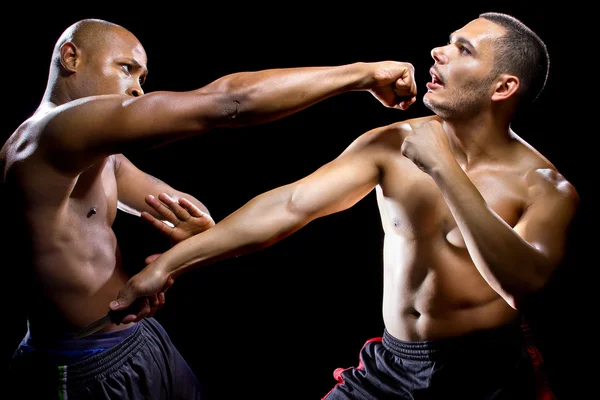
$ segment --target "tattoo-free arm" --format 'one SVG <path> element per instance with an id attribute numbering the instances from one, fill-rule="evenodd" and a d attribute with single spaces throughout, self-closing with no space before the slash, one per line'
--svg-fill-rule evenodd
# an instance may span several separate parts
<path id="1" fill-rule="evenodd" d="M 229 257 L 259 250 L 271 245 L 290 235 L 317 218 L 347 209 L 371 192 L 379 181 L 379 168 L 367 154 L 349 152 L 320 168 L 312 174 L 296 182 L 269 191 L 257 196 L 210 229 L 180 243 L 161 256 L 156 262 L 173 278 L 192 267 L 202 266 Z"/>
<path id="2" fill-rule="evenodd" d="M 431 174 L 441 191 L 456 221 L 464 239 L 469 253 L 481 275 L 496 292 L 500 294 L 511 307 L 517 309 L 528 294 L 536 292 L 545 285 L 564 256 L 568 230 L 570 224 L 574 218 L 579 202 L 579 197 L 573 186 L 554 170 L 531 170 L 526 178 L 531 199 L 528 206 L 513 229 L 493 211 L 467 176 L 457 163 L 448 162 Z"/>
<path id="3" fill-rule="evenodd" d="M 139 216 L 142 211 L 148 212 L 157 218 L 162 217 L 144 201 L 146 195 L 150 194 L 157 198 L 160 193 L 165 193 L 176 200 L 183 197 L 187 199 L 207 214 L 208 210 L 204 204 L 193 196 L 175 189 L 166 183 L 159 179 L 138 169 L 127 157 L 121 154 L 113 155 L 115 166 L 115 175 L 117 179 L 117 184 L 119 207 L 120 210 Z"/>
<path id="4" fill-rule="evenodd" d="M 259 250 L 271 245 L 294 233 L 314 219 L 349 208 L 369 193 L 379 182 L 385 150 L 381 151 L 382 147 L 372 141 L 372 137 L 383 130 L 378 128 L 358 138 L 337 158 L 303 179 L 258 195 L 210 229 L 196 235 L 179 243 L 164 253 L 131 278 L 120 292 L 116 301 L 110 305 L 113 310 L 127 308 L 136 298 L 156 295 L 171 285 L 175 277 L 191 269 L 212 263 L 218 260 Z M 143 318 L 143 314 L 128 316 L 128 321 Z"/>

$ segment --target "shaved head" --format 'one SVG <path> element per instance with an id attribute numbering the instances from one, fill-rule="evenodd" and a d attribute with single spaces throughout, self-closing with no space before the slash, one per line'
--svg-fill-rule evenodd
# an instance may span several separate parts
<path id="1" fill-rule="evenodd" d="M 147 74 L 147 56 L 141 43 L 132 32 L 118 24 L 100 19 L 88 18 L 77 21 L 64 30 L 55 45 L 52 56 L 49 74 L 48 85 L 54 98 L 64 98 L 57 102 L 95 95 L 114 94 L 140 95 L 144 93 L 140 88 Z"/>
<path id="2" fill-rule="evenodd" d="M 94 52 L 99 50 L 108 44 L 117 32 L 122 33 L 128 33 L 133 36 L 133 34 L 123 27 L 117 24 L 103 20 L 90 18 L 78 21 L 67 28 L 59 38 L 55 46 L 53 54 L 53 58 L 59 57 L 60 53 L 60 49 L 65 43 L 69 42 L 73 43 L 76 47 L 86 52 L 90 51 Z"/>

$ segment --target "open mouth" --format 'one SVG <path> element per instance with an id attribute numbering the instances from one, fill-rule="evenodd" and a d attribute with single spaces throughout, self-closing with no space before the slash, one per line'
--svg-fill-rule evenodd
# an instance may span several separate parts
<path id="1" fill-rule="evenodd" d="M 432 79 L 431 81 L 427 83 L 427 88 L 431 90 L 431 89 L 442 88 L 444 84 L 436 72 L 432 67 L 429 71 Z"/>
<path id="2" fill-rule="evenodd" d="M 430 74 L 432 78 L 432 79 L 431 83 L 435 85 L 443 86 L 443 82 L 433 68 L 430 70 Z"/>

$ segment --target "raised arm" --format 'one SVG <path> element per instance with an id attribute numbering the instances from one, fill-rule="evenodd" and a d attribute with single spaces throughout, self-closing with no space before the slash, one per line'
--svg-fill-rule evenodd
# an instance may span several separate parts
<path id="1" fill-rule="evenodd" d="M 553 168 L 529 168 L 523 177 L 526 194 L 524 209 L 514 227 L 505 222 L 488 204 L 482 195 L 449 151 L 449 143 L 441 125 L 436 120 L 413 126 L 419 133 L 408 136 L 403 144 L 403 153 L 433 178 L 445 200 L 465 241 L 468 252 L 481 276 L 512 308 L 519 309 L 530 293 L 535 293 L 544 286 L 563 259 L 569 230 L 579 205 L 579 196 L 572 184 Z"/>
<path id="2" fill-rule="evenodd" d="M 412 64 L 390 61 L 369 63 L 359 62 L 341 66 L 323 67 L 302 67 L 237 73 L 225 76 L 197 90 L 182 92 L 159 91 L 136 97 L 113 95 L 86 97 L 55 108 L 45 118 L 43 138 L 46 142 L 47 156 L 58 168 L 77 172 L 91 164 L 97 159 L 111 154 L 124 153 L 134 148 L 155 146 L 186 137 L 199 134 L 216 127 L 235 127 L 269 122 L 299 111 L 327 98 L 348 91 L 370 91 L 384 106 L 404 109 L 414 102 L 416 93 Z"/>
<path id="3" fill-rule="evenodd" d="M 305 178 L 258 195 L 210 229 L 181 242 L 170 249 L 129 280 L 118 296 L 118 304 L 111 304 L 112 309 L 124 309 L 138 297 L 149 296 L 161 292 L 171 284 L 175 278 L 186 271 L 230 257 L 260 250 L 275 243 L 292 234 L 310 222 L 317 218 L 344 210 L 352 206 L 369 193 L 380 181 L 382 166 L 389 148 L 376 138 L 382 136 L 383 128 L 379 128 L 366 133 L 351 144 L 339 157 L 320 168 Z M 131 315 L 124 321 L 129 321 L 141 317 Z"/>
<path id="4" fill-rule="evenodd" d="M 579 202 L 579 197 L 573 186 L 554 170 L 532 170 L 526 178 L 532 198 L 517 224 L 512 228 L 507 224 L 491 209 L 460 167 L 455 165 L 440 169 L 433 177 L 440 188 L 465 240 L 466 246 L 479 272 L 493 289 L 504 298 L 510 306 L 518 310 L 529 294 L 537 292 L 544 286 L 563 259 L 570 225 L 574 218 Z"/>

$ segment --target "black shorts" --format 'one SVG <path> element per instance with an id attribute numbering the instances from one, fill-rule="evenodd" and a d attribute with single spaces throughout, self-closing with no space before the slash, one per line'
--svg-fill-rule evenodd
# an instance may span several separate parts
<path id="1" fill-rule="evenodd" d="M 57 365 L 49 362 L 41 350 L 22 354 L 15 353 L 10 370 L 10 384 L 14 398 L 33 399 L 62 399 L 69 400 L 86 399 L 145 399 L 194 400 L 202 398 L 202 391 L 199 383 L 192 370 L 175 347 L 163 327 L 152 317 L 135 324 L 133 333 L 117 345 L 81 361 L 65 365 Z"/>
<path id="2" fill-rule="evenodd" d="M 439 399 L 484 400 L 515 400 L 554 399 L 541 368 L 539 354 L 525 336 L 519 326 L 511 326 L 438 341 L 408 342 L 398 340 L 385 331 L 383 337 L 371 339 L 365 343 L 360 352 L 359 367 L 343 369 L 337 368 L 333 377 L 339 382 L 321 400 L 370 400 L 403 399 L 423 400 Z"/>

